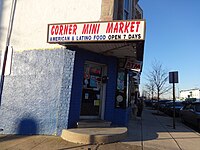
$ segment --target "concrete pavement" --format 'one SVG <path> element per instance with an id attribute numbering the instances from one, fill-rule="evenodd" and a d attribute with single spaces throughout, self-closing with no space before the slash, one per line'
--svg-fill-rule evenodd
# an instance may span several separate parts
<path id="1" fill-rule="evenodd" d="M 66 150 L 70 149 L 75 150 L 200 150 L 200 134 L 186 126 L 178 121 L 176 123 L 176 129 L 173 129 L 172 122 L 172 118 L 166 116 L 153 114 L 157 111 L 145 109 L 143 112 L 143 118 L 131 118 L 128 128 L 128 136 L 124 141 L 114 143 L 97 145 L 89 145 L 79 144 L 68 142 L 59 137 L 55 136 L 27 136 L 5 135 L 0 135 L 0 150 Z"/>
<path id="2" fill-rule="evenodd" d="M 124 143 L 132 145 L 136 145 L 141 146 L 144 150 L 148 148 L 150 149 L 161 150 L 200 150 L 200 134 L 192 129 L 186 126 L 176 119 L 175 127 L 177 128 L 173 129 L 173 120 L 172 118 L 167 116 L 160 113 L 162 115 L 157 115 L 155 110 L 150 110 L 146 109 L 143 113 L 143 115 L 142 119 L 138 119 L 132 120 L 130 121 L 128 133 L 129 135 L 125 142 Z"/>

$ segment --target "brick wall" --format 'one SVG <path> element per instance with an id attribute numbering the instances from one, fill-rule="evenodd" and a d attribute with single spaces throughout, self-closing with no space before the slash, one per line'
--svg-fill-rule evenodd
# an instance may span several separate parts
<path id="1" fill-rule="evenodd" d="M 101 11 L 101 16 L 100 20 L 103 21 L 109 21 L 113 20 L 114 14 L 114 4 L 115 6 L 114 1 L 116 0 L 102 0 Z"/>

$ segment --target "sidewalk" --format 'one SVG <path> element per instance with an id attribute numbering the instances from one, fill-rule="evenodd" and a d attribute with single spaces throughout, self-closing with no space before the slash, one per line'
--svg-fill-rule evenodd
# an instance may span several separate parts
<path id="1" fill-rule="evenodd" d="M 151 114 L 156 112 L 156 110 L 150 110 L 146 109 L 143 113 L 143 116 L 141 120 L 137 119 L 133 120 L 130 121 L 129 128 L 130 129 L 128 133 L 129 135 L 126 142 L 124 142 L 128 144 L 141 146 L 144 150 L 146 149 L 163 150 L 199 150 L 200 148 L 200 134 L 192 129 L 186 126 L 176 119 L 175 127 L 177 128 L 173 129 L 173 120 L 172 118 L 167 116 Z"/>
<path id="2" fill-rule="evenodd" d="M 128 131 L 128 136 L 125 140 L 120 142 L 101 145 L 88 145 L 78 144 L 72 143 L 65 141 L 59 137 L 55 136 L 26 136 L 0 135 L 0 149 L 3 150 L 63 150 L 121 150 L 200 150 L 200 134 L 191 129 L 180 122 L 176 122 L 176 129 L 173 129 L 172 124 L 172 118 L 165 116 L 160 116 L 151 114 L 156 110 L 151 110 L 145 109 L 143 113 L 142 119 L 131 119 L 129 124 Z"/>

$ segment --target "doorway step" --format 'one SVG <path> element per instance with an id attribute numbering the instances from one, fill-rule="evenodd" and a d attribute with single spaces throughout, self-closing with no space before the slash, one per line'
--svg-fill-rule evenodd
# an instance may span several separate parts
<path id="1" fill-rule="evenodd" d="M 67 141 L 75 143 L 86 144 L 101 144 L 117 142 L 123 140 L 127 137 L 127 128 L 125 127 L 103 127 L 101 128 L 82 128 L 66 129 L 62 130 L 61 138 L 62 138 Z"/>
<path id="2" fill-rule="evenodd" d="M 81 121 L 77 122 L 77 128 L 90 128 L 105 127 L 110 127 L 111 126 L 111 122 L 110 121 L 100 120 L 79 120 Z"/>

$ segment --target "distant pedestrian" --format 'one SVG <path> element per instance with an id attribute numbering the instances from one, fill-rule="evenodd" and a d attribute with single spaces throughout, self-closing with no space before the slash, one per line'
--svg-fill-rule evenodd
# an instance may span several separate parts
<path id="1" fill-rule="evenodd" d="M 137 113 L 137 117 L 141 117 L 142 115 L 143 108 L 144 106 L 143 99 L 141 97 L 138 101 L 137 106 L 138 110 Z"/>
<path id="2" fill-rule="evenodd" d="M 133 107 L 134 109 L 134 116 L 136 117 L 137 116 L 138 108 L 135 102 Z"/>
<path id="3" fill-rule="evenodd" d="M 138 110 L 136 103 L 133 101 L 131 101 L 131 106 L 134 119 L 135 118 L 136 118 Z"/>

